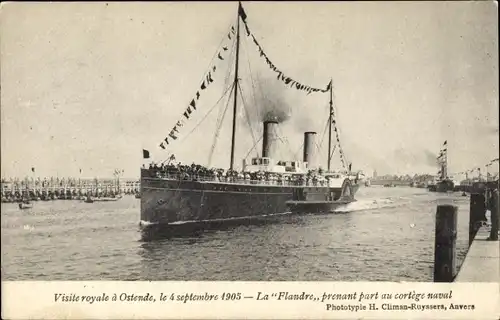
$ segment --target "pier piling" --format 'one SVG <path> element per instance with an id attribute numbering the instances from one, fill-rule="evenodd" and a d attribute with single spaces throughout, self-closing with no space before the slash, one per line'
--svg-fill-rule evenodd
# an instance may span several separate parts
<path id="1" fill-rule="evenodd" d="M 470 197 L 469 228 L 469 248 L 472 243 L 478 231 L 483 223 L 487 221 L 486 216 L 486 208 L 485 197 L 484 193 L 472 193 Z"/>
<path id="2" fill-rule="evenodd" d="M 457 207 L 452 205 L 439 205 L 436 212 L 435 235 L 435 242 L 434 277 L 434 282 L 453 282 L 456 272 L 456 248 L 457 226 Z"/>
<path id="3" fill-rule="evenodd" d="M 491 226 L 490 235 L 488 239 L 492 241 L 498 241 L 499 239 L 498 235 L 499 229 L 500 208 L 499 207 L 499 191 L 497 186 L 495 189 L 491 191 L 489 203 L 489 208 L 491 216 Z"/>

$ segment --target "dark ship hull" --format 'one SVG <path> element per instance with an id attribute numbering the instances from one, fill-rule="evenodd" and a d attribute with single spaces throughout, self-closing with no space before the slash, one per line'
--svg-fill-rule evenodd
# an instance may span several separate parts
<path id="1" fill-rule="evenodd" d="M 206 181 L 198 181 L 155 178 L 150 176 L 149 170 L 143 169 L 141 173 L 141 218 L 143 226 L 152 225 L 178 225 L 182 224 L 239 219 L 246 219 L 287 213 L 287 201 L 293 200 L 308 201 L 335 201 L 341 198 L 353 200 L 359 186 L 346 179 L 340 188 L 325 186 L 291 186 L 264 184 Z M 346 204 L 344 199 L 339 205 Z"/>

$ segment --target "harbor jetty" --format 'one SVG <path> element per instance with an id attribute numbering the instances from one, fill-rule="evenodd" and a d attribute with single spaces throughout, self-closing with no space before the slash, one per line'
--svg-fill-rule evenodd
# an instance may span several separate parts
<path id="1" fill-rule="evenodd" d="M 12 202 L 35 201 L 68 200 L 84 200 L 89 197 L 102 198 L 115 198 L 125 194 L 138 195 L 140 191 L 140 181 L 132 179 L 85 179 L 71 178 L 61 179 L 57 178 L 43 179 L 27 179 L 2 179 L 1 184 L 1 203 L 7 203 Z"/>
<path id="2" fill-rule="evenodd" d="M 444 204 L 438 205 L 436 213 L 434 273 L 434 282 L 500 282 L 500 257 L 499 234 L 499 223 L 500 215 L 498 182 L 485 188 L 482 193 L 473 193 L 470 198 L 469 221 L 469 247 L 465 259 L 458 269 L 456 259 L 457 217 L 457 206 L 450 204 Z"/>

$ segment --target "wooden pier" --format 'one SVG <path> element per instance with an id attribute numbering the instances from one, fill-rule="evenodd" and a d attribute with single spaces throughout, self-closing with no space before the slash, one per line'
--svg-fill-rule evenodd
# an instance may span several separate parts
<path id="1" fill-rule="evenodd" d="M 477 233 L 471 245 L 464 261 L 457 276 L 454 279 L 455 282 L 500 282 L 500 247 L 498 241 L 491 241 L 485 240 L 489 237 L 490 231 L 485 227 L 481 227 Z"/>
<path id="2" fill-rule="evenodd" d="M 112 197 L 124 194 L 138 194 L 140 191 L 140 182 L 136 180 L 99 179 L 79 179 L 43 180 L 26 179 L 14 181 L 2 181 L 1 188 L 1 202 L 20 202 L 24 200 L 34 201 L 65 200 L 81 200 L 88 195 L 95 197 Z"/>
<path id="3" fill-rule="evenodd" d="M 436 215 L 434 273 L 434 282 L 500 282 L 500 249 L 498 233 L 500 213 L 497 187 L 492 190 L 487 190 L 483 193 L 471 194 L 470 202 L 469 227 L 469 247 L 465 259 L 457 271 L 456 254 L 457 220 L 457 207 L 453 205 L 438 205 Z M 485 211 L 490 210 L 489 220 Z"/>

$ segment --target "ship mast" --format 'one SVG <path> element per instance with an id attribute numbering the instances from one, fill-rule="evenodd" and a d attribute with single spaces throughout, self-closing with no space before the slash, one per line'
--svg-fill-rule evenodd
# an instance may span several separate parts
<path id="1" fill-rule="evenodd" d="M 234 157 L 235 143 L 236 127 L 237 105 L 237 96 L 238 76 L 239 66 L 238 68 L 239 61 L 239 57 L 240 35 L 240 11 L 241 3 L 239 3 L 238 8 L 237 18 L 236 37 L 236 52 L 235 65 L 234 88 L 234 96 L 233 111 L 232 134 L 231 152 L 230 165 L 230 170 L 233 170 L 234 166 Z"/>
<path id="2" fill-rule="evenodd" d="M 334 84 L 330 85 L 330 100 L 329 104 L 330 108 L 329 113 L 329 126 L 328 145 L 328 150 L 327 167 L 327 171 L 329 172 L 330 171 L 331 161 L 331 155 L 332 157 L 331 150 L 332 127 L 333 115 L 333 85 Z"/>

